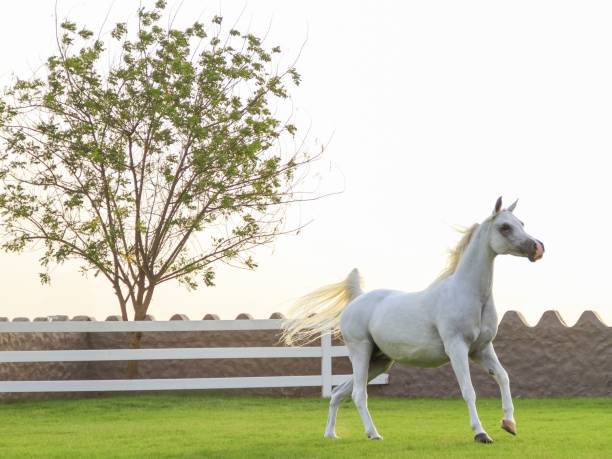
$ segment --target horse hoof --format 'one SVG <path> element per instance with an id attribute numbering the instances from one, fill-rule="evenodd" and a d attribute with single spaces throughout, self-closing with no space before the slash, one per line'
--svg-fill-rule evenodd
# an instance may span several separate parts
<path id="1" fill-rule="evenodd" d="M 517 431 L 516 430 L 516 426 L 515 422 L 508 420 L 502 419 L 501 424 L 501 428 L 507 432 L 513 435 L 516 435 Z"/>
<path id="2" fill-rule="evenodd" d="M 488 444 L 493 443 L 493 440 L 489 437 L 487 433 L 483 432 L 476 435 L 475 435 L 474 439 L 476 442 Z"/>
<path id="3" fill-rule="evenodd" d="M 368 438 L 371 440 L 383 440 L 383 437 L 378 434 L 374 434 L 372 435 L 368 434 Z"/>
<path id="4" fill-rule="evenodd" d="M 334 440 L 340 439 L 339 438 L 335 433 L 331 433 L 331 434 L 326 433 L 324 436 L 324 438 Z"/>

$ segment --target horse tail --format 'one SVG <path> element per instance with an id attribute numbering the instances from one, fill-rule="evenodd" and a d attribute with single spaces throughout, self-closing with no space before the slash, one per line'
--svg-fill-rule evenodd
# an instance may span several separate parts
<path id="1" fill-rule="evenodd" d="M 289 319 L 286 323 L 281 339 L 286 345 L 301 345 L 309 343 L 317 339 L 322 332 L 331 331 L 333 336 L 340 336 L 339 324 L 342 311 L 351 301 L 363 293 L 362 286 L 362 279 L 357 269 L 353 269 L 343 281 L 325 286 L 300 298 L 289 312 Z"/>

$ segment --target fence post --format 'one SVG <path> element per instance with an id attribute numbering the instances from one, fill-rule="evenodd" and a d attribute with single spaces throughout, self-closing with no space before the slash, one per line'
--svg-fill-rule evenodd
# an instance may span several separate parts
<path id="1" fill-rule="evenodd" d="M 331 397 L 332 387 L 332 344 L 331 331 L 327 331 L 321 334 L 321 346 L 322 356 L 321 365 L 322 387 L 322 396 L 327 398 Z"/>

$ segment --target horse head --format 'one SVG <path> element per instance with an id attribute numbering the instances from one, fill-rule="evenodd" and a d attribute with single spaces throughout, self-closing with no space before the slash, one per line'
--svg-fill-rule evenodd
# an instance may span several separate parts
<path id="1" fill-rule="evenodd" d="M 509 254 L 528 258 L 532 263 L 542 258 L 545 250 L 542 242 L 527 233 L 524 228 L 524 223 L 516 217 L 513 213 L 517 203 L 516 201 L 506 209 L 502 209 L 502 199 L 500 196 L 495 205 L 493 213 L 490 218 L 491 224 L 491 229 L 489 237 L 489 244 L 492 250 L 498 254 Z"/>

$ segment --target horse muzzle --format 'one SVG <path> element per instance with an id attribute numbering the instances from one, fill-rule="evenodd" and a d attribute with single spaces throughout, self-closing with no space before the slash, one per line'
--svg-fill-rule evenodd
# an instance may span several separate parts
<path id="1" fill-rule="evenodd" d="M 533 249 L 532 253 L 528 257 L 528 259 L 532 262 L 534 262 L 542 258 L 544 254 L 545 250 L 544 245 L 541 241 L 537 240 L 533 240 Z"/>

